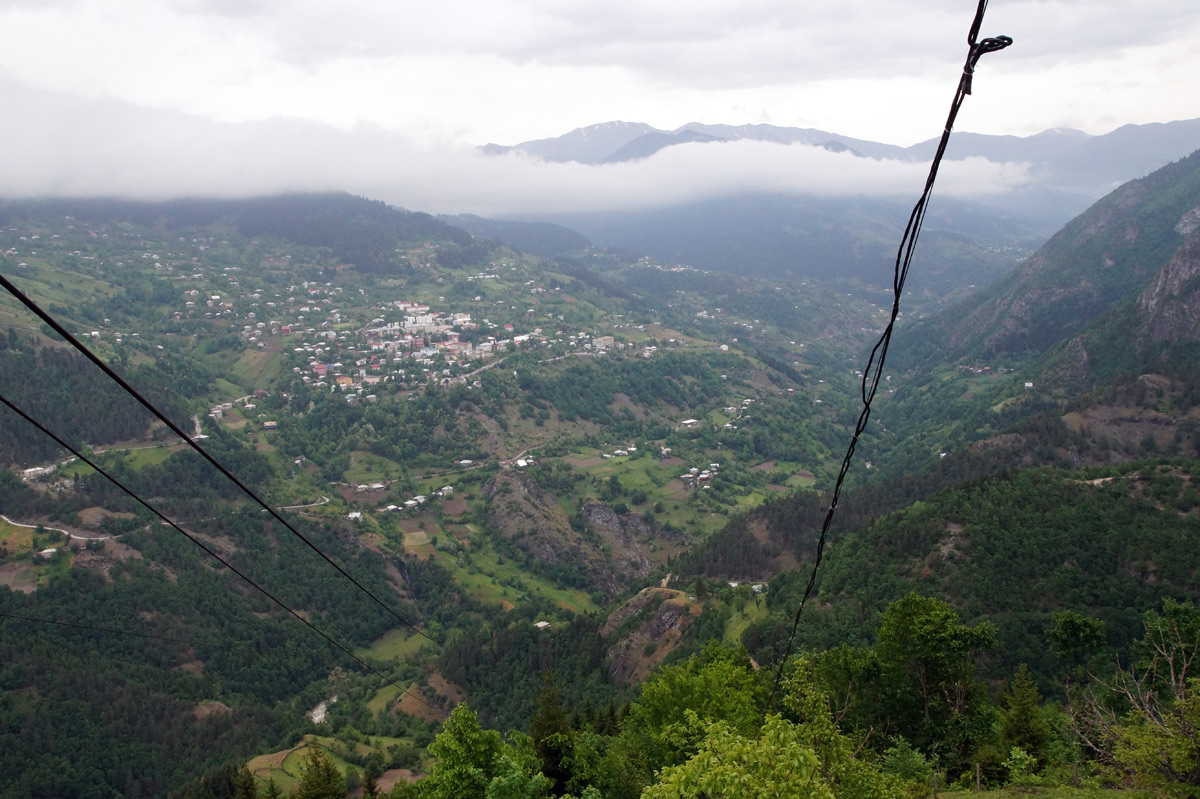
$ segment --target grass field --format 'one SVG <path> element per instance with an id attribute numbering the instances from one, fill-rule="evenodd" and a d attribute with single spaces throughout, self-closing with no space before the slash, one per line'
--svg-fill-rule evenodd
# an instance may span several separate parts
<path id="1" fill-rule="evenodd" d="M 207 396 L 207 401 L 213 404 L 231 401 L 235 398 L 243 396 L 248 393 L 244 388 L 223 377 L 218 377 L 213 382 L 213 389 Z"/>
<path id="2" fill-rule="evenodd" d="M 350 455 L 350 467 L 344 474 L 345 481 L 358 484 L 382 482 L 400 477 L 403 472 L 401 465 L 391 460 L 364 450 L 353 450 Z"/>
<path id="3" fill-rule="evenodd" d="M 723 638 L 725 642 L 735 646 L 739 644 L 742 635 L 749 626 L 755 622 L 767 618 L 768 612 L 765 599 L 760 597 L 757 606 L 754 600 L 748 601 L 741 612 L 735 611 L 727 623 L 724 632 Z"/>
<path id="4" fill-rule="evenodd" d="M 367 710 L 373 714 L 377 714 L 380 710 L 385 710 L 402 691 L 395 685 L 387 685 L 382 688 L 367 702 L 366 706 Z"/>
<path id="5" fill-rule="evenodd" d="M 247 349 L 232 366 L 231 373 L 242 386 L 254 388 L 264 388 L 270 385 L 282 372 L 282 359 L 278 351 Z"/>
<path id="6" fill-rule="evenodd" d="M 10 553 L 25 552 L 31 550 L 33 537 L 35 533 L 35 529 L 16 526 L 0 520 L 0 542 Z"/>
<path id="7" fill-rule="evenodd" d="M 11 556 L 20 553 L 30 552 L 36 547 L 37 551 L 49 547 L 60 547 L 70 542 L 63 534 L 49 530 L 39 533 L 33 528 L 10 524 L 0 519 L 0 544 L 6 548 Z"/>
<path id="8" fill-rule="evenodd" d="M 333 738 L 308 734 L 296 747 L 276 753 L 254 757 L 246 766 L 263 785 L 271 778 L 287 794 L 298 785 L 313 748 L 322 748 L 343 775 L 351 768 L 356 768 L 338 754 L 345 745 Z M 360 756 L 378 752 L 388 759 L 388 748 L 397 745 L 411 745 L 410 739 L 384 737 L 369 737 L 370 744 L 354 743 L 356 753 Z"/>
<path id="9" fill-rule="evenodd" d="M 114 296 L 121 291 L 105 281 L 97 279 L 85 274 L 56 267 L 35 256 L 21 257 L 30 265 L 11 276 L 11 282 L 28 295 L 44 305 L 59 304 L 69 308 L 87 304 L 101 298 Z"/>
<path id="10" fill-rule="evenodd" d="M 129 450 L 121 449 L 103 452 L 92 457 L 104 470 L 110 470 L 119 460 L 123 460 L 133 471 L 139 471 L 147 466 L 160 464 L 165 461 L 174 453 L 183 449 L 185 445 L 181 444 L 145 445 L 138 445 L 139 448 Z M 80 461 L 75 461 L 61 468 L 61 474 L 68 477 L 89 475 L 94 473 L 92 467 Z"/>
<path id="11" fill-rule="evenodd" d="M 613 448 L 599 450 L 582 449 L 569 452 L 561 459 L 574 470 L 597 481 L 605 481 L 616 475 L 624 492 L 620 499 L 637 512 L 652 515 L 658 523 L 666 523 L 701 538 L 723 527 L 727 521 L 727 513 L 756 507 L 779 492 L 762 486 L 733 498 L 734 505 L 721 505 L 717 513 L 705 503 L 698 504 L 690 493 L 685 493 L 680 476 L 692 468 L 707 469 L 710 461 L 719 462 L 729 455 L 694 457 L 687 461 L 673 457 L 666 460 L 645 456 L 615 456 L 604 458 L 605 454 L 611 455 Z M 815 478 L 798 464 L 780 462 L 774 469 L 790 474 L 782 483 L 787 488 L 809 487 L 815 484 Z M 571 493 L 559 497 L 566 513 L 589 495 L 594 495 L 595 488 L 581 484 Z M 640 491 L 646 495 L 645 503 L 635 504 L 631 498 Z M 661 503 L 662 511 L 653 511 L 657 503 Z M 713 412 L 720 418 L 725 418 L 720 412 Z"/>
<path id="12" fill-rule="evenodd" d="M 470 562 L 461 564 L 448 553 L 438 552 L 438 561 L 452 573 L 456 582 L 471 595 L 483 602 L 510 608 L 524 599 L 534 596 L 550 599 L 560 607 L 575 613 L 587 612 L 597 609 L 588 594 L 580 590 L 561 588 L 546 580 L 525 572 L 509 561 L 500 564 L 500 555 L 486 544 L 482 549 L 473 549 L 470 553 Z"/>
<path id="13" fill-rule="evenodd" d="M 390 631 L 376 641 L 369 647 L 358 650 L 356 654 L 361 657 L 369 657 L 380 660 L 392 660 L 404 658 L 416 653 L 428 641 L 407 628 L 399 628 Z"/>

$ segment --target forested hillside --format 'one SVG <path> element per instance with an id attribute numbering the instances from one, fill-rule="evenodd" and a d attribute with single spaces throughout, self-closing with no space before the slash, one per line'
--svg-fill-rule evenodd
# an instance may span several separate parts
<path id="1" fill-rule="evenodd" d="M 1068 224 L 1008 277 L 914 330 L 914 352 L 929 361 L 1038 355 L 1080 331 L 1160 271 L 1193 234 L 1195 227 L 1180 223 L 1200 202 L 1200 152 L 1166 166 L 1144 178 L 1125 184 Z M 1099 364 L 1111 357 L 1122 359 L 1120 351 L 1094 353 Z"/>
<path id="2" fill-rule="evenodd" d="M 885 299 L 786 281 L 759 281 L 600 250 L 546 258 L 471 235 L 426 216 L 343 195 L 141 204 L 88 200 L 2 206 L 0 270 L 190 434 L 181 442 L 11 298 L 0 303 L 0 358 L 9 368 L 3 396 L 69 440 L 93 465 L 59 450 L 7 409 L 0 416 L 0 447 L 10 471 L 0 476 L 0 794 L 24 797 L 301 795 L 604 797 L 724 795 L 740 784 L 774 797 L 803 784 L 834 797 L 896 796 L 930 780 L 992 786 L 1063 782 L 1077 760 L 1090 784 L 1153 783 L 1165 772 L 1130 750 L 1135 734 L 1156 735 L 1151 709 L 1106 700 L 1088 674 L 1123 685 L 1114 665 L 1146 661 L 1166 619 L 1187 646 L 1197 626 L 1195 380 L 1183 352 L 1191 338 L 1191 169 L 1177 163 L 1097 211 L 1030 261 L 1086 270 L 1085 250 L 1107 241 L 1145 277 L 1103 304 L 1075 303 L 1079 323 L 1061 332 L 1028 315 L 1030 349 L 967 349 L 902 357 L 886 374 L 797 636 L 799 658 L 776 670 L 817 551 L 817 533 L 859 405 L 860 357 L 886 319 Z M 1063 377 L 1064 353 L 1116 346 L 1121 328 L 1142 360 Z M 908 349 L 957 323 L 940 318 L 899 329 L 895 346 Z M 193 444 L 233 471 L 278 517 L 220 477 Z M 210 549 L 209 554 L 97 472 L 102 469 Z M 1187 686 L 1165 681 L 1157 696 L 1184 712 Z M 1142 249 L 1112 230 L 1135 225 Z M 1055 702 L 1071 684 L 1074 717 Z"/>

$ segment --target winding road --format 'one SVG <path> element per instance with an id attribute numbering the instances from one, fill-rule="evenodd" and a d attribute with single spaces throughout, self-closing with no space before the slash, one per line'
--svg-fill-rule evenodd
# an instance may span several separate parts
<path id="1" fill-rule="evenodd" d="M 12 520 L 4 514 L 0 514 L 0 519 L 13 526 L 31 529 L 36 529 L 40 526 L 42 529 L 61 533 L 72 539 L 84 541 L 111 540 L 115 536 L 102 534 L 91 536 L 80 535 L 65 529 L 52 527 L 45 525 L 37 525 L 20 523 Z"/>

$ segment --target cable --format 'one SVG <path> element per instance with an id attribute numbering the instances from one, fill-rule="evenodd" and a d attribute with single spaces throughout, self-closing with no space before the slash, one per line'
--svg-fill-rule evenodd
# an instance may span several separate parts
<path id="1" fill-rule="evenodd" d="M 289 523 L 254 492 L 200 446 L 154 405 L 86 347 L 50 315 L 0 273 L 0 283 L 4 288 L 53 329 L 159 419 L 182 440 L 202 456 L 228 479 L 236 485 L 289 531 L 303 542 L 359 589 L 404 625 L 428 640 L 433 641 L 432 637 L 420 630 L 358 581 Z"/>
<path id="2" fill-rule="evenodd" d="M 192 646 L 198 645 L 191 641 L 163 636 L 90 626 L 57 620 L 44 619 L 0 612 L 0 617 L 47 624 L 51 624 L 100 632 L 182 643 Z"/>
<path id="3" fill-rule="evenodd" d="M 408 694 L 430 707 L 434 707 L 414 693 L 402 687 L 376 669 L 345 646 L 317 627 L 237 568 L 200 540 L 185 530 L 136 493 L 108 473 L 98 464 L 63 440 L 1 394 L 0 401 L 28 422 L 103 476 L 131 497 L 231 571 L 327 641 L 348 655 L 364 667 L 401 691 Z"/>
<path id="4" fill-rule="evenodd" d="M 984 54 L 1001 50 L 1012 44 L 1013 40 L 1008 35 L 977 40 L 988 0 L 980 0 L 967 39 L 969 50 L 960 79 L 923 191 L 910 216 L 897 252 L 893 281 L 894 298 L 889 322 L 871 351 L 861 384 L 863 407 L 843 460 L 819 537 L 812 572 L 795 615 L 784 654 L 780 661 L 763 712 L 764 716 L 772 705 L 786 664 L 792 654 L 803 609 L 813 589 L 822 558 L 828 532 L 837 507 L 842 487 L 858 442 L 868 423 L 873 399 L 881 381 L 884 363 L 898 316 L 901 297 L 924 220 L 929 199 L 957 116 L 966 95 L 971 94 L 972 80 L 977 63 Z"/>

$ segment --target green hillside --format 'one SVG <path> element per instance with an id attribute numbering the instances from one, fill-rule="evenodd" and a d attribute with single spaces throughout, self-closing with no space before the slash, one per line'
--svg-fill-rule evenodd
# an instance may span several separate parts
<path id="1" fill-rule="evenodd" d="M 81 357 L 10 301 L 0 359 L 24 380 L 5 392 L 242 572 L 370 665 L 348 658 L 100 476 L 57 450 L 10 413 L 0 420 L 0 506 L 9 519 L 0 551 L 0 795 L 231 797 L 243 765 L 261 790 L 327 776 L 342 787 L 375 775 L 398 796 L 666 796 L 701 784 L 704 759 L 748 752 L 746 778 L 781 785 L 762 770 L 781 752 L 804 752 L 797 764 L 836 796 L 895 796 L 933 774 L 967 788 L 973 762 L 990 786 L 1065 781 L 1063 770 L 1084 756 L 1066 714 L 1026 690 L 1023 706 L 1047 725 L 1037 740 L 1017 736 L 1007 680 L 1055 691 L 1067 677 L 1137 655 L 1145 625 L 1197 595 L 1194 382 L 1186 360 L 1191 228 L 1180 224 L 1195 181 L 1190 158 L 1106 203 L 1033 259 L 1046 272 L 1024 296 L 1047 301 L 1091 262 L 1088 248 L 1111 249 L 1146 274 L 1139 285 L 1117 292 L 1117 277 L 1093 274 L 1087 299 L 1029 315 L 1026 338 L 1042 349 L 1001 350 L 953 333 L 945 318 L 898 331 L 896 347 L 937 334 L 954 346 L 929 363 L 897 359 L 860 445 L 794 663 L 779 688 L 772 681 L 858 404 L 860 356 L 887 317 L 881 302 L 815 285 L 723 275 L 619 252 L 581 251 L 550 259 L 475 237 L 431 218 L 344 194 L 155 204 L 64 200 L 0 206 L 0 268 L 165 410 L 168 416 L 374 595 L 369 598 L 153 420 L 120 399 Z M 913 621 L 935 633 L 939 679 L 914 692 L 905 640 Z M 1128 349 L 1140 358 L 1078 378 L 1060 371 L 1077 350 Z M 1101 634 L 1084 654 L 1047 646 L 1048 631 L 1066 620 Z M 1092 785 L 1116 783 L 1110 753 L 1083 768 Z M 843 702 L 848 680 L 880 689 Z M 456 761 L 463 739 L 480 744 L 468 765 Z M 1142 247 L 1113 231 L 1135 224 Z M 456 774 L 483 779 L 466 793 Z"/>

